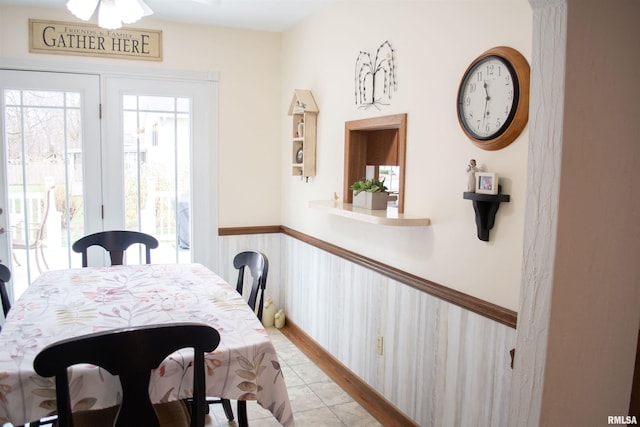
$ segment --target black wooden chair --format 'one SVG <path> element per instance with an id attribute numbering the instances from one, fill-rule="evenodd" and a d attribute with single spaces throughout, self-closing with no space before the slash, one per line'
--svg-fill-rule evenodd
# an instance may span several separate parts
<path id="1" fill-rule="evenodd" d="M 148 395 L 149 382 L 152 369 L 156 369 L 171 353 L 183 348 L 194 348 L 193 400 L 191 418 L 188 424 L 192 427 L 204 427 L 206 410 L 204 353 L 213 351 L 219 345 L 220 337 L 218 331 L 206 324 L 188 323 L 173 323 L 111 330 L 63 340 L 44 348 L 34 359 L 34 369 L 37 374 L 44 377 L 55 376 L 58 422 L 59 427 L 73 426 L 76 415 L 72 415 L 67 368 L 77 364 L 86 363 L 100 366 L 114 375 L 118 375 L 122 386 L 122 401 L 114 421 L 110 421 L 108 425 L 120 427 L 136 426 L 159 427 L 161 423 Z M 94 412 L 104 415 L 104 411 L 99 410 Z M 95 411 L 88 411 L 81 415 L 89 414 Z"/>
<path id="2" fill-rule="evenodd" d="M 249 295 L 248 304 L 256 314 L 259 320 L 262 320 L 265 290 L 269 264 L 268 258 L 263 253 L 255 251 L 246 251 L 238 254 L 234 257 L 233 264 L 238 271 L 237 285 L 236 288 L 237 292 L 243 295 L 244 285 L 245 268 L 249 268 L 252 279 L 251 291 Z M 237 400 L 238 420 L 239 427 L 244 427 L 248 426 L 246 407 L 246 401 Z M 206 400 L 208 404 L 218 403 L 222 404 L 225 414 L 230 422 L 234 418 L 229 399 L 212 399 L 210 398 Z"/>
<path id="3" fill-rule="evenodd" d="M 246 251 L 238 254 L 234 257 L 233 264 L 238 271 L 238 275 L 236 289 L 238 293 L 243 294 L 244 284 L 245 268 L 249 268 L 250 274 L 252 278 L 251 290 L 248 301 L 248 305 L 254 310 L 259 320 L 262 320 L 263 307 L 264 303 L 264 294 L 266 286 L 269 264 L 268 258 L 263 253 L 255 251 Z"/>
<path id="4" fill-rule="evenodd" d="M 0 298 L 5 318 L 10 310 L 11 306 L 6 287 L 6 283 L 11 279 L 11 273 L 10 269 L 6 266 L 0 263 Z"/>
<path id="5" fill-rule="evenodd" d="M 134 244 L 141 244 L 145 246 L 146 264 L 150 264 L 151 261 L 150 250 L 159 247 L 159 242 L 155 237 L 141 232 L 120 230 L 113 230 L 94 233 L 83 237 L 73 243 L 72 248 L 76 253 L 82 253 L 82 266 L 86 268 L 88 264 L 87 257 L 87 252 L 89 247 L 94 246 L 100 246 L 110 253 L 111 265 L 123 265 L 124 252 L 130 246 Z"/>

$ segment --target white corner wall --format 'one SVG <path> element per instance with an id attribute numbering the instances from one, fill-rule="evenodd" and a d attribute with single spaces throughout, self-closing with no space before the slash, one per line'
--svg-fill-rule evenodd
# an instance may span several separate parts
<path id="1" fill-rule="evenodd" d="M 530 0 L 534 11 L 534 70 L 537 86 L 531 109 L 539 113 L 532 123 L 529 171 L 532 196 L 527 205 L 527 229 L 521 300 L 519 314 L 510 426 L 563 425 L 598 426 L 610 424 L 608 417 L 628 415 L 640 316 L 640 224 L 640 204 L 635 175 L 640 156 L 639 134 L 640 88 L 636 82 L 640 58 L 638 50 L 640 3 L 633 1 Z"/>

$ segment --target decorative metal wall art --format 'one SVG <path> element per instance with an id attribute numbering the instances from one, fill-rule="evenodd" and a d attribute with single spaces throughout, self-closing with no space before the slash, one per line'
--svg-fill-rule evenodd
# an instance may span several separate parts
<path id="1" fill-rule="evenodd" d="M 379 109 L 381 105 L 389 105 L 392 96 L 392 92 L 397 90 L 397 86 L 395 56 L 395 52 L 388 40 L 386 41 L 377 48 L 374 61 L 370 52 L 360 51 L 357 58 L 355 66 L 355 103 L 358 108 L 367 108 L 374 106 Z"/>

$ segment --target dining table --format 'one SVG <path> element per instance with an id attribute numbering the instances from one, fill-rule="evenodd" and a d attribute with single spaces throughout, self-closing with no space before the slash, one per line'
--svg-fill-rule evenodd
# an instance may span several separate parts
<path id="1" fill-rule="evenodd" d="M 13 305 L 0 332 L 0 423 L 24 424 L 50 416 L 55 410 L 55 379 L 39 377 L 33 369 L 34 358 L 46 346 L 60 340 L 117 328 L 177 322 L 200 322 L 214 327 L 220 334 L 220 344 L 214 351 L 205 355 L 206 392 L 208 396 L 237 400 L 255 400 L 266 409 L 284 426 L 294 426 L 294 420 L 285 382 L 276 351 L 263 326 L 241 295 L 223 279 L 204 265 L 192 263 L 188 264 L 150 264 L 54 270 L 45 272 L 36 279 Z M 107 408 L 117 405 L 120 386 L 118 379 L 102 369 L 77 364 L 69 370 L 72 407 L 87 410 Z M 150 398 L 154 404 L 191 398 L 193 350 L 182 349 L 165 359 L 152 374 L 149 387 Z"/>

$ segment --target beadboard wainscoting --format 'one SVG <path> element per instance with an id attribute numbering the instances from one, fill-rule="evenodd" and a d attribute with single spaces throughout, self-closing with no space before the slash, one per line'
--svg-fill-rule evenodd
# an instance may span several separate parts
<path id="1" fill-rule="evenodd" d="M 296 325 L 329 353 L 402 412 L 421 426 L 454 426 L 463 425 L 486 426 L 507 425 L 512 370 L 509 351 L 515 347 L 515 328 L 509 326 L 436 297 L 287 234 L 273 231 L 264 234 L 220 234 L 220 266 L 230 266 L 234 253 L 248 249 L 262 250 L 270 258 L 270 266 L 267 293 Z M 232 265 L 228 275 L 223 277 L 234 277 Z"/>

